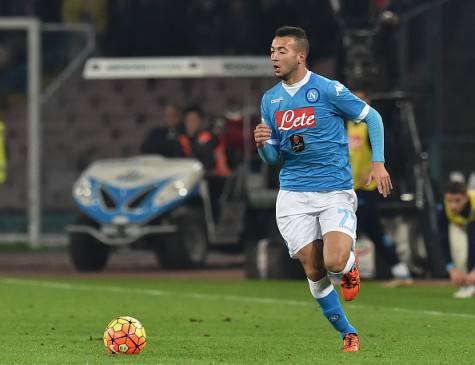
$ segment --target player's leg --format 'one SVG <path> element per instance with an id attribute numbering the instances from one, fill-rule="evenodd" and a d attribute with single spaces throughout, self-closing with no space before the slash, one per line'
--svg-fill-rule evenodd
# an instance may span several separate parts
<path id="1" fill-rule="evenodd" d="M 302 265 L 304 270 L 307 277 L 310 281 L 317 282 L 321 279 L 327 276 L 327 272 L 323 260 L 323 241 L 320 238 L 305 246 L 297 252 L 297 256 L 299 260 Z"/>
<path id="2" fill-rule="evenodd" d="M 276 210 L 276 217 L 279 230 L 287 245 L 290 257 L 299 259 L 306 273 L 310 289 L 312 295 L 320 306 L 325 316 L 339 333 L 344 337 L 353 338 L 356 332 L 349 324 L 343 311 L 337 294 L 327 275 L 323 260 L 323 250 L 320 227 L 315 214 L 309 208 L 308 199 L 312 199 L 305 193 L 300 193 L 280 191 L 277 199 Z M 358 351 L 354 345 L 353 347 L 347 347 L 347 351 Z M 348 340 L 354 344 L 354 341 Z"/>
<path id="3" fill-rule="evenodd" d="M 475 297 L 475 222 L 469 222 L 466 227 L 468 248 L 467 253 L 467 282 L 468 286 L 467 295 L 472 296 L 470 297 Z"/>
<path id="4" fill-rule="evenodd" d="M 343 298 L 347 301 L 353 300 L 359 292 L 360 284 L 360 280 L 359 271 L 357 265 L 357 259 L 354 249 L 353 251 L 354 242 L 354 238 L 340 231 L 329 231 L 324 236 L 324 252 L 323 252 L 325 264 L 328 271 L 333 275 L 341 277 L 341 290 Z"/>
<path id="5" fill-rule="evenodd" d="M 359 340 L 356 329 L 350 324 L 341 305 L 340 300 L 327 274 L 323 259 L 323 241 L 319 239 L 303 247 L 297 254 L 298 257 L 306 273 L 311 294 L 319 305 L 323 314 L 334 328 L 339 332 L 344 341 L 344 351 L 351 352 L 359 351 Z"/>
<path id="6" fill-rule="evenodd" d="M 357 265 L 357 259 L 354 248 L 356 237 L 356 227 L 357 221 L 355 213 L 357 205 L 357 201 L 356 194 L 352 190 L 327 193 L 323 198 L 323 203 L 319 218 L 320 226 L 322 231 L 324 243 L 324 260 L 327 270 L 332 274 L 341 277 L 341 289 L 343 298 L 347 301 L 353 300 L 359 291 L 360 285 L 359 271 Z"/>
<path id="7" fill-rule="evenodd" d="M 467 253 L 467 273 L 468 273 L 472 272 L 475 268 L 475 222 L 469 222 L 466 227 L 467 237 L 468 248 Z"/>

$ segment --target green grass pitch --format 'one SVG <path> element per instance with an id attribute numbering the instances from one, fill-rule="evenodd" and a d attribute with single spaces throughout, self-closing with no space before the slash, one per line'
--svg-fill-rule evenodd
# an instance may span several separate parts
<path id="1" fill-rule="evenodd" d="M 0 277 L 1 309 L 1 321 L 0 364 L 353 364 L 475 364 L 475 299 L 457 300 L 451 297 L 454 288 L 446 286 L 422 285 L 391 289 L 384 288 L 378 283 L 363 282 L 362 290 L 354 303 L 344 304 L 347 315 L 361 334 L 361 352 L 354 354 L 340 354 L 341 340 L 322 316 L 310 295 L 305 282 L 225 281 L 183 281 L 146 278 L 112 279 L 100 279 L 95 276 L 87 279 L 47 278 L 16 278 Z M 147 330 L 148 342 L 143 352 L 136 356 L 112 355 L 107 353 L 102 341 L 104 326 L 117 315 L 129 315 L 141 320 Z"/>

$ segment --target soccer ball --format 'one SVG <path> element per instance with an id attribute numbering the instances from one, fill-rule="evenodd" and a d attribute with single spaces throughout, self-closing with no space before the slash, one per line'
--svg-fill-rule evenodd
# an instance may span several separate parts
<path id="1" fill-rule="evenodd" d="M 127 316 L 121 316 L 112 320 L 107 326 L 103 336 L 104 344 L 108 352 L 115 354 L 137 354 L 142 351 L 146 344 L 146 333 L 144 327 L 137 319 Z"/>

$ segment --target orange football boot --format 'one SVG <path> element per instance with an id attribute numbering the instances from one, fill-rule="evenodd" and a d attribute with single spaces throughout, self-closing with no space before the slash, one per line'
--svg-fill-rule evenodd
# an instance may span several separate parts
<path id="1" fill-rule="evenodd" d="M 355 251 L 355 264 L 353 268 L 346 274 L 342 276 L 341 281 L 341 292 L 343 297 L 345 301 L 351 301 L 355 298 L 359 291 L 360 287 L 360 276 L 358 268 L 358 257 Z"/>
<path id="2" fill-rule="evenodd" d="M 353 333 L 349 333 L 345 335 L 343 339 L 343 347 L 342 352 L 357 352 L 360 350 L 359 337 L 357 334 Z"/>

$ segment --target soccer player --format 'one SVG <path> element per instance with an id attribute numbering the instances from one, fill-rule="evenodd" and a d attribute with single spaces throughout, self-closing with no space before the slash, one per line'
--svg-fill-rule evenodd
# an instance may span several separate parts
<path id="1" fill-rule="evenodd" d="M 396 251 L 396 244 L 389 236 L 385 234 L 379 216 L 377 204 L 378 195 L 376 181 L 371 182 L 368 186 L 366 183 L 372 164 L 371 160 L 372 156 L 370 143 L 368 135 L 368 126 L 364 123 L 360 123 L 352 121 L 347 121 L 347 133 L 349 145 L 350 165 L 351 163 L 354 184 L 353 187 L 357 194 L 358 202 L 357 218 L 358 222 L 357 233 L 361 229 L 365 231 L 374 244 L 376 249 L 385 261 L 390 267 L 391 273 L 394 279 L 384 285 L 388 287 L 392 287 L 412 284 L 413 280 L 407 264 L 401 261 Z M 358 88 L 352 92 L 370 106 L 371 100 L 363 89 Z"/>
<path id="2" fill-rule="evenodd" d="M 271 59 L 275 76 L 282 80 L 264 94 L 261 104 L 261 121 L 253 132 L 259 155 L 265 163 L 274 164 L 281 157 L 280 188 L 276 204 L 276 217 L 280 232 L 286 242 L 291 257 L 299 259 L 307 276 L 311 293 L 320 306 L 324 316 L 343 337 L 343 352 L 358 352 L 360 347 L 357 330 L 349 323 L 328 274 L 341 277 L 342 297 L 348 301 L 353 300 L 359 291 L 360 281 L 354 249 L 356 226 L 356 215 L 357 199 L 353 187 L 346 132 L 344 126 L 344 119 L 365 120 L 368 125 L 373 152 L 373 167 L 368 176 L 368 182 L 375 180 L 379 191 L 384 197 L 388 196 L 392 187 L 390 178 L 384 166 L 383 127 L 381 118 L 377 111 L 352 94 L 339 82 L 329 80 L 306 69 L 306 61 L 309 50 L 308 38 L 302 28 L 285 26 L 277 29 L 271 45 Z"/>
<path id="3" fill-rule="evenodd" d="M 442 248 L 445 254 L 446 268 L 453 283 L 459 286 L 458 292 L 454 293 L 454 297 L 459 298 L 467 298 L 475 296 L 475 190 L 468 190 L 463 182 L 454 181 L 447 184 L 444 190 L 444 202 L 438 206 L 438 218 Z M 456 266 L 452 259 L 449 237 L 449 222 L 466 230 L 468 241 L 468 250 L 466 268 Z"/>

